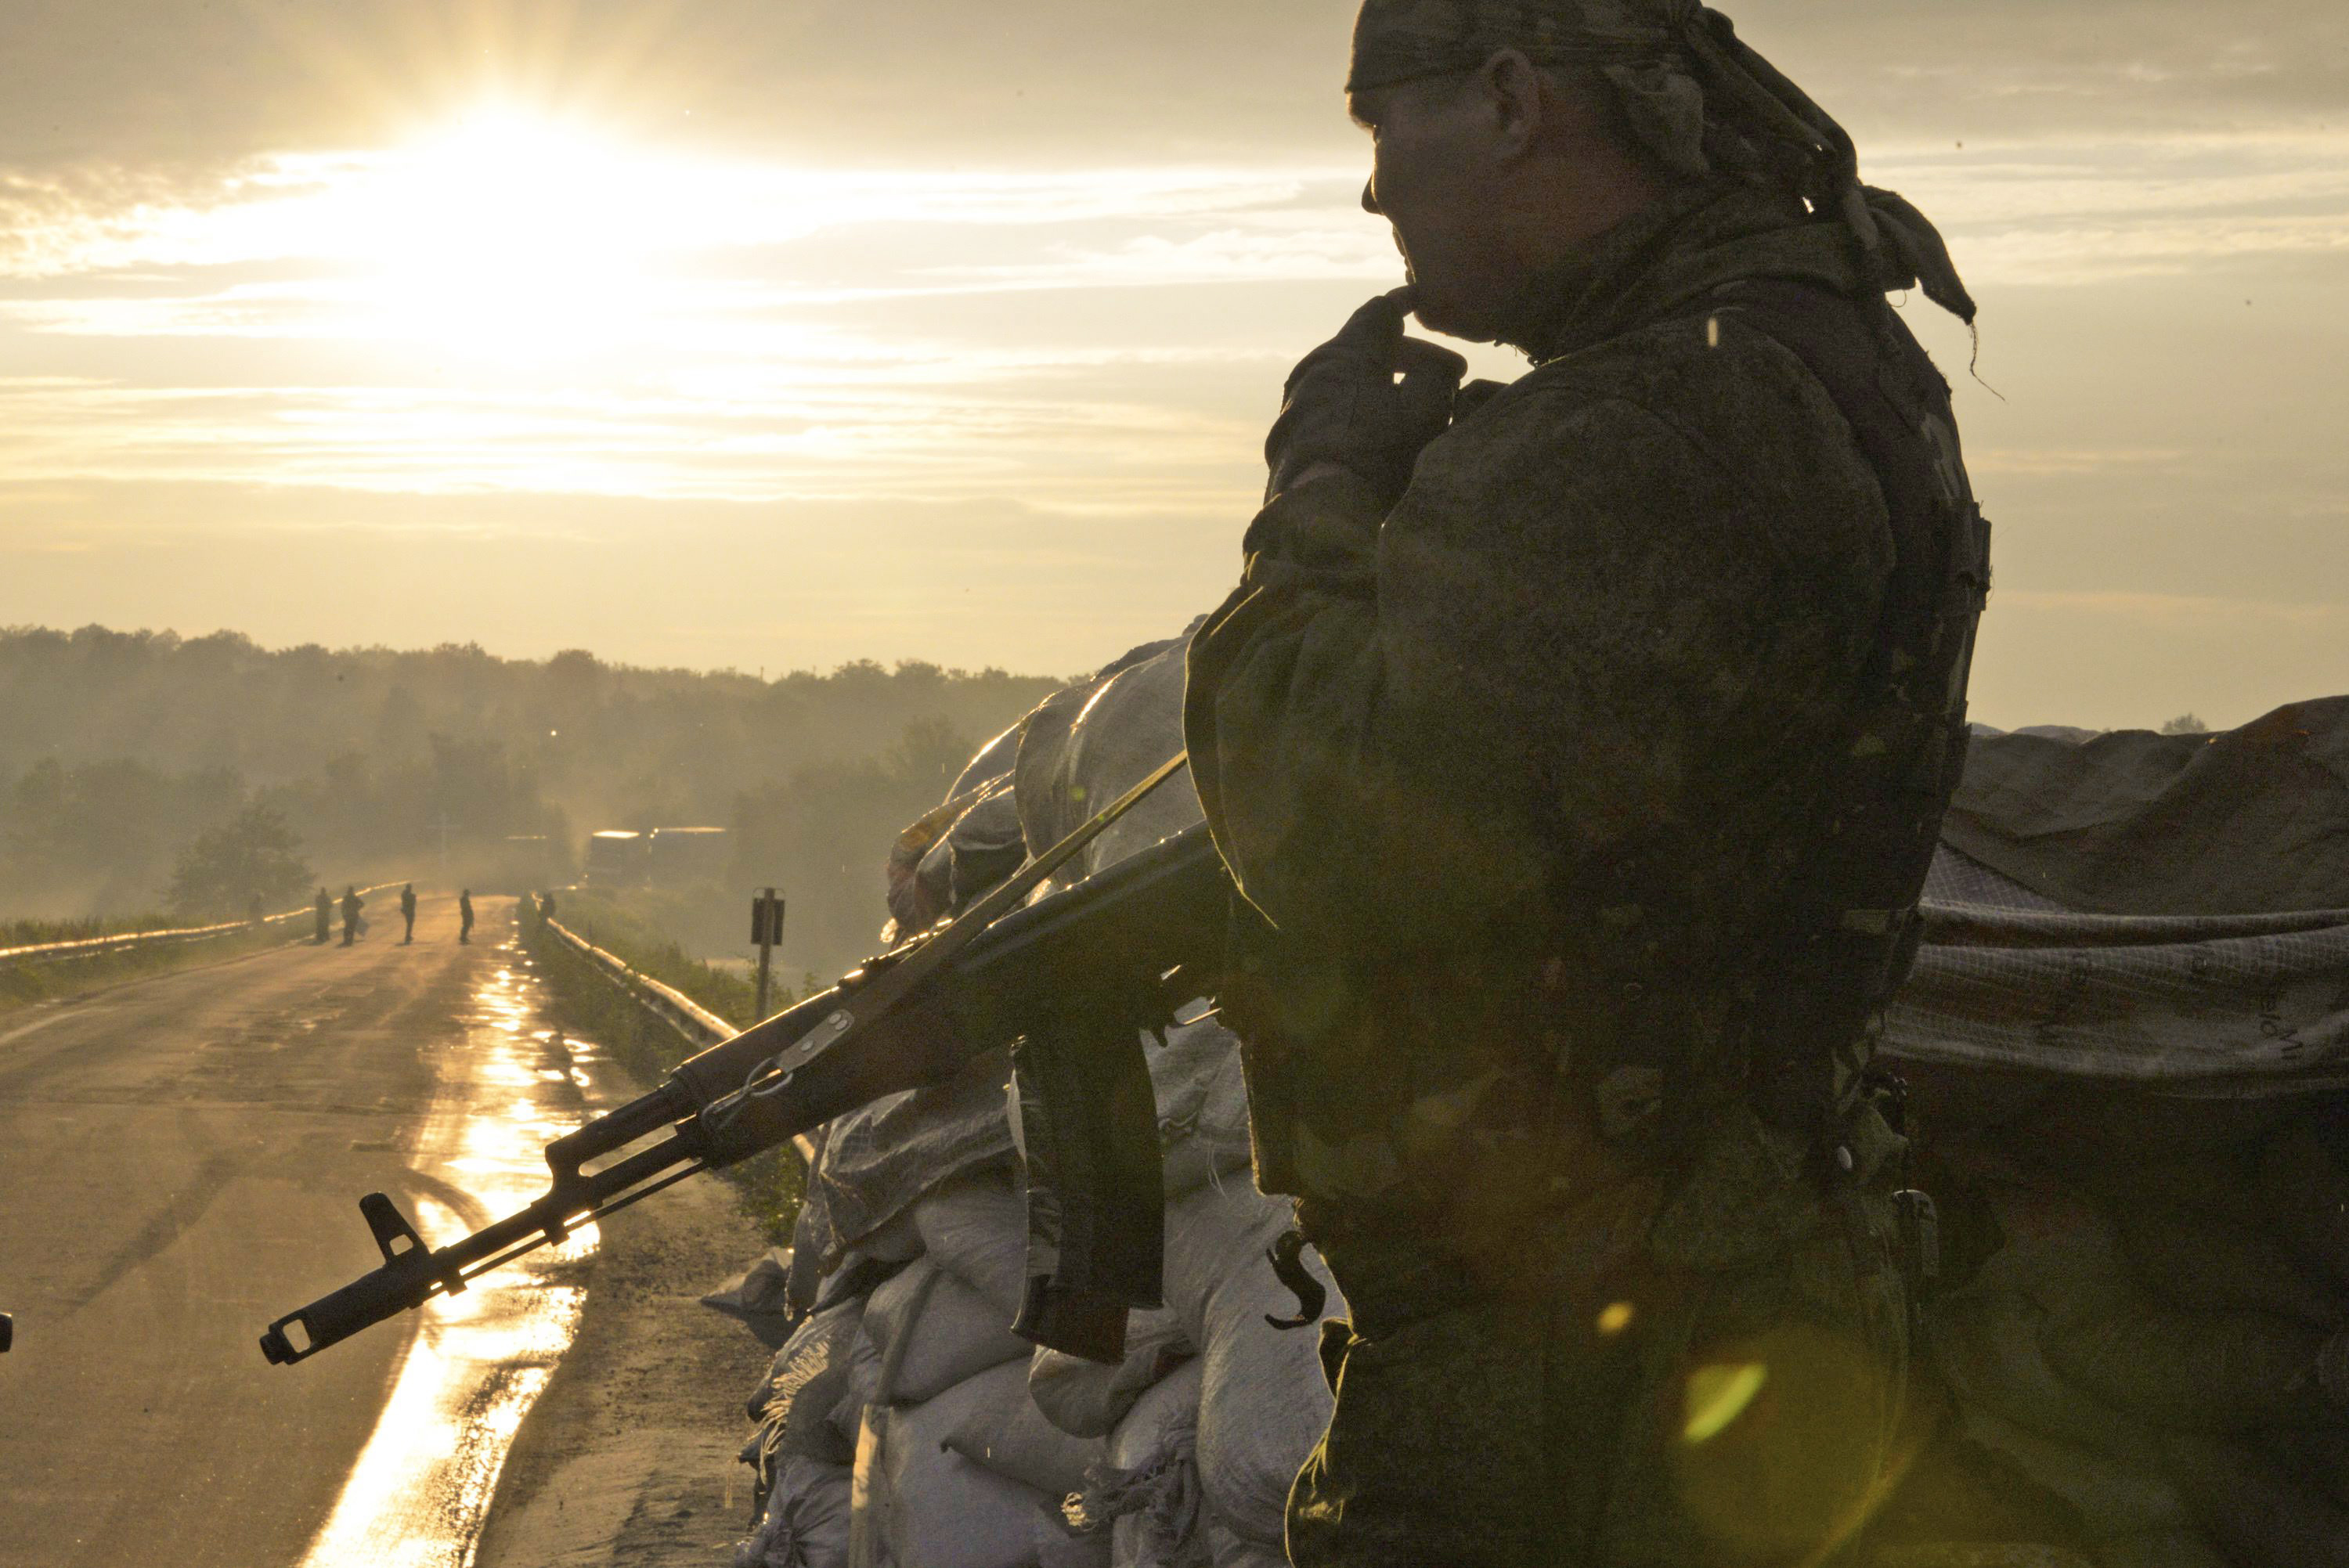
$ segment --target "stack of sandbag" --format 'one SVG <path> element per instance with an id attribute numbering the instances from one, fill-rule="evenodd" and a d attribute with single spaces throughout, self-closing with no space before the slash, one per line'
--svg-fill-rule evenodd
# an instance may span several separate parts
<path id="1" fill-rule="evenodd" d="M 1236 1039 L 1212 1021 L 1180 1026 L 1152 1054 L 1168 1195 L 1164 1309 L 1132 1315 L 1125 1363 L 1106 1368 L 1047 1350 L 1035 1354 L 1028 1377 L 1036 1405 L 1071 1435 L 1108 1437 L 1111 1464 L 1095 1476 L 1075 1512 L 1089 1523 L 1113 1522 L 1117 1568 L 1214 1563 L 1216 1568 L 1275 1568 L 1283 1562 L 1283 1511 L 1293 1479 L 1326 1428 L 1332 1403 L 1318 1355 L 1319 1318 L 1344 1310 L 1331 1282 L 1309 1251 L 1300 1259 L 1323 1300 L 1307 1304 L 1279 1278 L 1269 1254 L 1291 1222 L 1288 1202 L 1261 1195 L 1249 1174 L 1246 1099 Z M 1301 1327 L 1273 1325 L 1308 1315 Z"/>
<path id="2" fill-rule="evenodd" d="M 1237 1041 L 1204 1020 L 1149 1042 L 1169 1203 L 1165 1307 L 1134 1314 L 1124 1363 L 1106 1367 L 1031 1349 L 1008 1333 L 1025 1287 L 1026 1226 L 1001 1078 L 978 1072 L 854 1112 L 827 1127 L 794 1241 L 791 1307 L 806 1313 L 751 1402 L 760 1430 L 747 1454 L 771 1482 L 742 1568 L 1172 1567 L 1278 1568 L 1287 1491 L 1326 1425 L 1331 1401 L 1319 1365 L 1317 1323 L 1280 1331 L 1268 1319 L 1309 1317 L 1266 1256 L 1288 1225 L 1288 1207 L 1255 1191 Z M 1141 647 L 1042 707 L 975 760 L 943 805 L 902 838 L 890 862 L 891 908 L 900 933 L 953 913 L 1179 750 L 1183 639 Z M 1195 795 L 1170 787 L 1104 835 L 1061 879 L 1073 881 L 1198 820 Z M 1319 1283 L 1322 1315 L 1343 1308 L 1309 1254 L 1298 1264 Z"/>
<path id="3" fill-rule="evenodd" d="M 1931 1346 L 1966 1436 L 2067 1501 L 2079 1519 L 2080 1547 L 2103 1568 L 2294 1568 L 2349 1564 L 2349 1181 L 2335 1106 L 2272 1114 L 2248 1138 L 2064 1143 L 1974 1155 L 1971 1183 L 2002 1241 L 1970 1282 L 1933 1305 Z"/>
<path id="4" fill-rule="evenodd" d="M 1072 1532 L 1061 1506 L 1107 1453 L 1106 1444 L 1068 1435 L 1045 1419 L 1027 1394 L 1028 1344 L 1009 1333 L 1024 1283 L 1025 1212 L 1009 1167 L 999 1162 L 951 1178 L 854 1247 L 842 1268 L 826 1278 L 820 1304 L 778 1356 L 753 1413 L 761 1422 L 754 1451 L 771 1484 L 758 1532 L 737 1554 L 745 1568 L 1106 1568 L 1110 1542 Z"/>

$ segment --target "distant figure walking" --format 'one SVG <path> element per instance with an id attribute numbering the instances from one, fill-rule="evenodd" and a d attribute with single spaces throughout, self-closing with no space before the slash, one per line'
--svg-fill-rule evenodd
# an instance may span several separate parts
<path id="1" fill-rule="evenodd" d="M 364 902 L 357 892 L 355 885 L 347 885 L 347 891 L 341 901 L 342 932 L 342 945 L 347 947 L 354 944 L 361 924 L 360 913 Z"/>
<path id="2" fill-rule="evenodd" d="M 459 910 L 460 920 L 460 944 L 470 944 L 470 934 L 475 924 L 475 915 L 469 888 L 460 892 Z"/>
<path id="3" fill-rule="evenodd" d="M 538 903 L 539 917 L 543 922 L 553 922 L 556 908 L 555 901 L 551 892 L 539 895 Z"/>
<path id="4" fill-rule="evenodd" d="M 405 931 L 402 945 L 412 944 L 418 902 L 411 883 L 403 887 L 399 903 L 400 910 L 405 924 Z"/>
<path id="5" fill-rule="evenodd" d="M 264 901 L 260 893 L 254 892 L 249 902 L 247 914 L 248 923 L 257 928 L 265 923 Z"/>
<path id="6" fill-rule="evenodd" d="M 325 945 L 329 941 L 330 926 L 333 912 L 333 903 L 326 890 L 322 885 L 316 892 L 314 908 L 316 927 L 315 944 Z"/>

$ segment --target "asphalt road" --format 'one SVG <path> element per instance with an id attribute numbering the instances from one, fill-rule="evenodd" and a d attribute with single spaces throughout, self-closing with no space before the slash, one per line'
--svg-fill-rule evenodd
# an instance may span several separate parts
<path id="1" fill-rule="evenodd" d="M 368 1511 L 416 1508 L 415 1489 L 440 1489 L 443 1533 L 470 1538 L 487 1490 L 504 1450 L 477 1431 L 434 1429 L 432 1410 L 462 1408 L 475 1426 L 511 1427 L 567 1343 L 578 1304 L 544 1274 L 515 1276 L 525 1295 L 471 1292 L 458 1308 L 473 1321 L 530 1315 L 527 1356 L 455 1354 L 465 1327 L 411 1314 L 289 1369 L 266 1366 L 255 1346 L 262 1327 L 379 1262 L 356 1207 L 360 1193 L 391 1191 L 438 1242 L 523 1187 L 537 1144 L 577 1121 L 599 1089 L 533 1018 L 531 983 L 510 947 L 511 904 L 484 899 L 474 946 L 457 945 L 453 900 L 427 900 L 413 947 L 399 946 L 397 905 L 378 896 L 369 939 L 354 948 L 298 946 L 123 987 L 81 1002 L 0 1016 L 0 1308 L 16 1315 L 16 1349 L 0 1360 L 0 1563 L 8 1568 L 107 1568 L 153 1561 L 187 1568 L 291 1568 L 328 1539 L 392 1539 Z M 471 1475 L 380 1481 L 383 1498 L 354 1497 L 354 1479 L 470 1444 Z M 386 1407 L 411 1408 L 411 1431 L 393 1432 Z M 484 1393 L 487 1364 L 509 1364 Z"/>

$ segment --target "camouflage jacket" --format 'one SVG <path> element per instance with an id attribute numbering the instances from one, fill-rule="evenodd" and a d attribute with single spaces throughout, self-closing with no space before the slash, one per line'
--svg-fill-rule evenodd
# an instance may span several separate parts
<path id="1" fill-rule="evenodd" d="M 1225 1006 L 1247 1041 L 1260 1181 L 1324 1216 L 1384 1214 L 1394 1225 L 1461 1229 L 1478 1216 L 1568 1206 L 1622 1168 L 1650 1168 L 1664 1106 L 1735 1106 L 1748 1046 L 1738 1031 L 1781 887 L 1819 832 L 1827 758 L 1848 737 L 1893 559 L 1884 494 L 1833 401 L 1792 352 L 1707 302 L 1743 279 L 1788 279 L 1855 292 L 1847 234 L 1783 198 L 1714 184 L 1676 199 L 1595 242 L 1549 280 L 1530 374 L 1476 405 L 1426 449 L 1391 512 L 1342 476 L 1274 499 L 1251 528 L 1244 582 L 1194 641 L 1185 721 L 1199 792 L 1218 842 L 1260 919 L 1244 916 Z"/>

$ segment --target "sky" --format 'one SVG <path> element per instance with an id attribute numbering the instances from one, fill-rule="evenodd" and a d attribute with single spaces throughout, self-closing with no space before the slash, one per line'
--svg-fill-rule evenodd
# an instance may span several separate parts
<path id="1" fill-rule="evenodd" d="M 1369 147 L 1342 112 L 1347 0 L 1009 0 L 879 5 L 751 0 L 0 0 L 0 624 L 237 630 L 269 645 L 474 643 L 515 656 L 583 645 L 616 661 L 770 672 L 871 658 L 1073 674 L 1180 627 L 1229 589 L 1286 369 L 1400 273 L 1391 239 L 1356 203 Z M 1900 190 L 1937 219 L 1982 305 L 1980 346 L 1919 296 L 1904 308 L 1954 382 L 1977 488 L 1997 528 L 1997 586 L 1975 670 L 1975 716 L 1993 725 L 2152 726 L 2189 710 L 2222 726 L 2349 684 L 2349 11 L 2329 0 L 1748 0 L 1739 30 L 1853 129 L 1869 181 Z M 1479 374 L 1518 375 L 1522 362 L 1480 348 Z"/>

